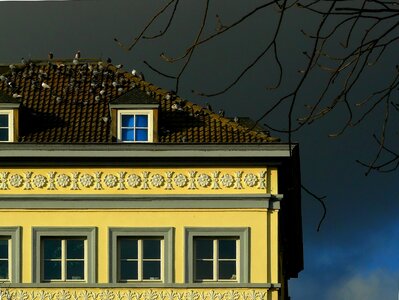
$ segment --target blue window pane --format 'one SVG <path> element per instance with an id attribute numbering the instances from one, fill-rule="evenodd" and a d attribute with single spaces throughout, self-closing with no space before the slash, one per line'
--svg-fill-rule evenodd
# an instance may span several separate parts
<path id="1" fill-rule="evenodd" d="M 148 116 L 146 115 L 136 115 L 136 127 L 148 127 Z"/>
<path id="2" fill-rule="evenodd" d="M 121 261 L 120 266 L 120 280 L 137 280 L 138 278 L 138 262 L 136 261 Z"/>
<path id="3" fill-rule="evenodd" d="M 44 255 L 44 259 L 60 259 L 61 257 L 61 240 L 53 239 L 45 239 L 44 241 L 43 239 Z"/>
<path id="4" fill-rule="evenodd" d="M 195 271 L 196 277 L 197 280 L 212 279 L 213 279 L 213 262 L 211 261 L 196 261 Z"/>
<path id="5" fill-rule="evenodd" d="M 7 259 L 8 257 L 8 240 L 0 240 L 0 259 Z"/>
<path id="6" fill-rule="evenodd" d="M 8 273 L 8 262 L 7 260 L 4 260 L 0 261 L 0 279 L 8 279 L 9 274 Z"/>
<path id="7" fill-rule="evenodd" d="M 67 279 L 70 280 L 83 280 L 84 278 L 84 262 L 82 261 L 68 261 L 67 264 Z"/>
<path id="8" fill-rule="evenodd" d="M 134 129 L 122 129 L 122 141 L 134 141 Z"/>
<path id="9" fill-rule="evenodd" d="M 44 280 L 56 280 L 56 279 L 60 280 L 61 278 L 61 262 L 59 261 L 45 261 L 44 264 L 44 270 L 43 274 Z"/>
<path id="10" fill-rule="evenodd" d="M 4 128 L 0 128 L 0 141 L 8 141 L 9 139 L 9 130 Z"/>
<path id="11" fill-rule="evenodd" d="M 67 258 L 70 259 L 83 259 L 84 257 L 84 240 L 75 240 L 71 239 L 73 240 L 67 240 Z"/>
<path id="12" fill-rule="evenodd" d="M 122 127 L 134 127 L 134 115 L 122 115 Z"/>
<path id="13" fill-rule="evenodd" d="M 219 264 L 219 279 L 237 279 L 236 276 L 236 262 L 234 261 L 220 261 Z"/>
<path id="14" fill-rule="evenodd" d="M 146 259 L 160 259 L 161 255 L 160 250 L 160 245 L 161 241 L 159 240 L 155 240 L 149 239 L 151 240 L 143 240 L 143 258 Z"/>
<path id="15" fill-rule="evenodd" d="M 161 272 L 160 263 L 159 261 L 144 261 L 143 264 L 143 279 L 146 280 L 159 280 L 161 275 L 160 276 Z"/>
<path id="16" fill-rule="evenodd" d="M 146 129 L 136 129 L 136 141 L 148 141 L 148 130 Z"/>
<path id="17" fill-rule="evenodd" d="M 222 259 L 236 259 L 236 241 L 234 240 L 222 240 L 222 239 L 218 241 L 219 245 L 219 258 Z"/>
<path id="18" fill-rule="evenodd" d="M 213 257 L 213 240 L 209 239 L 199 239 L 195 240 L 195 254 L 197 259 L 212 259 Z"/>
<path id="19" fill-rule="evenodd" d="M 123 259 L 137 259 L 138 257 L 138 240 L 130 239 L 121 239 L 119 243 L 120 251 L 120 258 Z"/>
<path id="20" fill-rule="evenodd" d="M 0 127 L 6 127 L 10 126 L 8 124 L 8 115 L 0 114 Z"/>

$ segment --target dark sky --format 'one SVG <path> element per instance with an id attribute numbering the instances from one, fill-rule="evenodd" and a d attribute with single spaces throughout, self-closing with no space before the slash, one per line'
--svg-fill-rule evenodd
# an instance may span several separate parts
<path id="1" fill-rule="evenodd" d="M 315 232 L 322 212 L 321 205 L 303 193 L 303 211 L 305 262 L 305 270 L 290 284 L 292 299 L 299 300 L 317 299 L 324 300 L 346 299 L 355 300 L 382 299 L 396 299 L 399 286 L 399 188 L 398 171 L 388 174 L 372 173 L 366 177 L 364 168 L 355 162 L 356 159 L 370 161 L 377 150 L 371 136 L 381 130 L 381 113 L 372 116 L 364 124 L 347 132 L 339 138 L 329 138 L 328 134 L 340 128 L 343 120 L 343 111 L 338 111 L 295 134 L 292 138 L 301 144 L 302 182 L 316 194 L 327 196 L 328 214 L 320 232 Z M 203 3 L 195 0 L 183 2 L 168 35 L 158 40 L 141 41 L 133 51 L 123 51 L 113 40 L 116 36 L 122 41 L 130 43 L 164 1 L 133 0 L 93 1 L 0 2 L 0 63 L 16 63 L 23 58 L 45 58 L 50 50 L 56 58 L 72 58 L 76 51 L 80 50 L 83 57 L 105 59 L 110 56 L 115 64 L 124 64 L 124 69 L 129 70 L 134 68 L 144 72 L 146 80 L 166 89 L 174 89 L 174 82 L 159 76 L 145 67 L 144 60 L 168 73 L 178 70 L 179 64 L 168 66 L 159 59 L 159 54 L 163 52 L 171 56 L 180 56 L 194 38 L 199 25 Z M 315 19 L 296 11 L 287 16 L 279 43 L 279 53 L 286 73 L 281 90 L 272 92 L 266 88 L 276 82 L 276 65 L 269 55 L 253 68 L 237 86 L 221 96 L 210 99 L 204 99 L 193 94 L 191 90 L 212 92 L 226 85 L 260 52 L 273 32 L 277 15 L 273 9 L 258 14 L 237 28 L 206 46 L 199 48 L 194 54 L 193 59 L 181 81 L 179 93 L 182 97 L 200 103 L 210 102 L 214 110 L 224 109 L 227 116 L 248 116 L 256 120 L 276 97 L 288 91 L 301 75 L 296 71 L 306 65 L 301 51 L 309 50 L 310 45 L 300 32 L 299 28 L 312 29 Z M 223 22 L 228 24 L 255 6 L 258 1 L 226 1 L 213 2 L 209 12 L 211 17 L 205 33 L 212 33 L 216 25 L 214 15 L 219 14 Z M 358 90 L 359 95 L 369 88 L 377 87 L 388 79 L 389 68 L 398 56 L 388 51 L 380 69 L 362 79 L 362 84 Z M 299 100 L 304 102 L 323 84 L 325 76 L 317 74 L 307 86 Z M 283 126 L 286 118 L 286 107 L 279 110 L 266 121 Z M 166 18 L 162 18 L 149 32 L 156 34 Z M 390 142 L 398 149 L 398 137 L 396 133 Z M 274 133 L 285 141 L 286 136 Z"/>

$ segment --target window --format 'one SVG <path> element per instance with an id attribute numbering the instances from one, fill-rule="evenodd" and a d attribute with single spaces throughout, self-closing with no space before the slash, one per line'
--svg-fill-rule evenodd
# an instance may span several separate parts
<path id="1" fill-rule="evenodd" d="M 237 237 L 227 238 L 222 238 L 196 237 L 194 240 L 194 281 L 238 281 L 237 272 L 239 268 L 237 256 L 239 253 L 239 241 Z"/>
<path id="2" fill-rule="evenodd" d="M 13 114 L 12 110 L 1 110 L 0 113 L 0 142 L 9 142 L 13 141 L 13 121 L 12 123 L 13 118 Z"/>
<path id="3" fill-rule="evenodd" d="M 186 283 L 217 282 L 224 282 L 229 283 L 233 282 L 242 283 L 247 283 L 249 270 L 248 264 L 249 258 L 249 228 L 186 228 Z"/>
<path id="4" fill-rule="evenodd" d="M 5 282 L 19 283 L 21 278 L 20 277 L 20 227 L 0 227 L 0 282 Z"/>
<path id="5" fill-rule="evenodd" d="M 33 278 L 34 282 L 83 282 L 94 283 L 96 278 L 96 228 L 90 227 L 68 228 L 50 227 L 46 228 L 36 227 L 33 230 Z"/>
<path id="6" fill-rule="evenodd" d="M 163 239 L 158 237 L 150 238 L 134 238 L 118 237 L 118 281 L 139 281 L 156 280 L 160 281 L 163 279 L 161 265 L 163 258 Z"/>
<path id="7" fill-rule="evenodd" d="M 172 283 L 173 271 L 173 228 L 109 228 L 110 240 L 110 282 L 114 283 L 119 282 L 142 282 L 155 281 L 168 283 Z"/>
<path id="8" fill-rule="evenodd" d="M 118 140 L 124 142 L 152 142 L 153 138 L 152 134 L 153 114 L 151 110 L 145 111 L 133 110 L 125 111 L 119 111 L 118 118 Z"/>
<path id="9" fill-rule="evenodd" d="M 10 239 L 7 237 L 0 237 L 0 281 L 10 281 L 10 276 L 11 272 L 10 267 L 10 245 L 11 247 Z"/>
<path id="10" fill-rule="evenodd" d="M 85 257 L 86 241 L 84 238 L 54 238 L 50 237 L 42 239 L 42 248 L 43 264 L 42 281 L 84 281 L 85 277 L 86 261 Z"/>

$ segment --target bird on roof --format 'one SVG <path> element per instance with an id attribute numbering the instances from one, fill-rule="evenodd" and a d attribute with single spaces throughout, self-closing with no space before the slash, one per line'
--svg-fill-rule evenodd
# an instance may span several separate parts
<path id="1" fill-rule="evenodd" d="M 110 63 L 108 64 L 112 63 L 112 60 L 109 56 L 107 59 L 107 63 Z"/>
<path id="2" fill-rule="evenodd" d="M 21 98 L 22 96 L 22 95 L 15 93 L 13 94 L 13 98 Z"/>
<path id="3" fill-rule="evenodd" d="M 54 53 L 50 52 L 48 54 L 48 59 L 51 60 L 53 59 L 53 54 Z"/>
<path id="4" fill-rule="evenodd" d="M 212 111 L 212 108 L 210 104 L 208 103 L 205 104 L 207 109 L 211 111 Z"/>
<path id="5" fill-rule="evenodd" d="M 45 89 L 50 89 L 50 86 L 46 83 L 44 82 L 40 85 Z"/>
<path id="6" fill-rule="evenodd" d="M 119 64 L 115 66 L 117 69 L 121 69 L 123 66 L 123 64 Z"/>
<path id="7" fill-rule="evenodd" d="M 223 117 L 225 116 L 225 111 L 221 109 L 222 110 L 219 110 L 218 114 Z"/>
<path id="8" fill-rule="evenodd" d="M 75 55 L 74 58 L 78 60 L 79 58 L 80 60 L 81 55 L 80 50 L 78 50 Z"/>

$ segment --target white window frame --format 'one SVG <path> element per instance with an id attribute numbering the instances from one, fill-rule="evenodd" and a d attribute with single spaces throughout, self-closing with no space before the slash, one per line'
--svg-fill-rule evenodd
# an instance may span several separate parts
<path id="1" fill-rule="evenodd" d="M 17 283 L 21 283 L 21 245 L 21 227 L 0 227 L 0 239 L 4 239 L 8 240 L 8 279 L 0 279 L 0 282 Z"/>
<path id="2" fill-rule="evenodd" d="M 8 127 L 0 127 L 0 129 L 3 129 L 8 128 L 8 140 L 2 141 L 1 139 L 0 142 L 13 142 L 14 140 L 14 114 L 13 110 L 5 110 L 1 109 L 0 111 L 0 115 L 7 115 L 8 117 Z"/>
<path id="3" fill-rule="evenodd" d="M 32 274 L 33 283 L 41 283 L 41 282 L 62 284 L 87 283 L 95 283 L 97 278 L 97 227 L 33 227 L 32 230 Z M 43 280 L 43 263 L 44 259 L 42 249 L 42 241 L 47 238 L 64 239 L 81 239 L 85 240 L 85 276 L 84 280 Z M 61 273 L 66 274 L 66 271 Z"/>
<path id="4" fill-rule="evenodd" d="M 48 280 L 44 279 L 44 274 L 45 273 L 41 272 L 41 282 L 86 282 L 87 274 L 87 263 L 88 259 L 87 250 L 87 239 L 84 237 L 73 237 L 67 236 L 69 237 L 42 237 L 41 241 L 42 245 L 41 250 L 41 267 L 44 271 L 44 253 L 43 240 L 48 239 L 61 240 L 61 259 L 52 259 L 55 261 L 61 261 L 61 279 L 52 279 Z M 84 240 L 84 255 L 83 259 L 84 263 L 84 270 L 83 279 L 67 279 L 67 261 L 69 261 L 72 259 L 67 259 L 66 255 L 67 253 L 67 240 L 71 240 L 73 239 L 80 240 Z"/>
<path id="5" fill-rule="evenodd" d="M 132 283 L 136 284 L 153 282 L 156 283 L 173 283 L 174 259 L 174 229 L 171 227 L 143 227 L 145 228 L 137 227 L 110 227 L 109 232 L 109 283 Z M 121 238 L 144 239 L 158 238 L 161 239 L 161 280 L 120 280 L 119 248 L 118 241 Z"/>
<path id="6" fill-rule="evenodd" d="M 208 239 L 213 241 L 212 250 L 213 248 L 213 255 L 211 259 L 198 259 L 195 250 L 195 245 L 194 248 L 194 252 L 193 256 L 194 262 L 193 276 L 195 282 L 240 282 L 240 241 L 239 237 L 234 237 L 236 236 L 230 237 L 221 237 L 199 236 L 194 238 L 194 245 L 196 240 L 203 239 Z M 235 259 L 219 259 L 219 241 L 224 239 L 227 240 L 234 240 L 236 245 L 236 255 Z M 213 265 L 213 279 L 199 279 L 195 278 L 197 261 L 212 261 Z M 219 279 L 219 261 L 234 261 L 236 266 L 236 278 L 232 279 Z"/>
<path id="7" fill-rule="evenodd" d="M 185 251 L 186 255 L 185 268 L 185 282 L 192 284 L 204 284 L 212 282 L 217 282 L 218 284 L 247 283 L 249 282 L 249 227 L 185 227 Z M 197 281 L 195 278 L 195 261 L 194 263 L 195 255 L 195 247 L 194 243 L 196 238 L 223 239 L 233 238 L 237 240 L 238 251 L 236 252 L 237 272 L 235 280 L 201 280 Z"/>
<path id="8" fill-rule="evenodd" d="M 0 261 L 7 261 L 8 263 L 8 278 L 0 278 L 0 282 L 10 282 L 12 277 L 12 267 L 11 263 L 12 263 L 11 257 L 12 245 L 11 247 L 12 242 L 10 237 L 6 236 L 0 236 L 0 241 L 2 241 L 6 240 L 7 242 L 8 252 L 8 256 L 5 258 L 0 258 Z"/>
<path id="9" fill-rule="evenodd" d="M 165 262 L 164 255 L 164 241 L 163 237 L 150 237 L 146 236 L 142 237 L 132 237 L 120 236 L 118 239 L 118 256 L 117 260 L 118 266 L 117 264 L 118 274 L 118 282 L 163 282 L 164 278 L 164 270 L 163 266 Z M 121 279 L 121 273 L 120 275 L 121 267 L 121 262 L 120 253 L 121 249 L 119 243 L 120 239 L 133 239 L 138 241 L 138 255 L 137 259 L 138 267 L 138 279 L 134 280 L 127 280 Z M 143 262 L 148 260 L 143 258 L 143 240 L 149 240 L 151 239 L 160 241 L 160 279 L 143 279 Z M 156 259 L 147 259 L 155 262 Z"/>
<path id="10" fill-rule="evenodd" d="M 119 142 L 130 143 L 148 143 L 153 142 L 153 110 L 118 110 L 117 117 L 117 139 Z M 125 127 L 122 127 L 122 116 L 124 115 L 128 115 L 132 116 L 141 115 L 147 115 L 148 117 L 148 140 L 146 141 L 126 141 L 122 140 L 122 129 Z M 134 127 L 131 129 L 135 129 Z"/>

